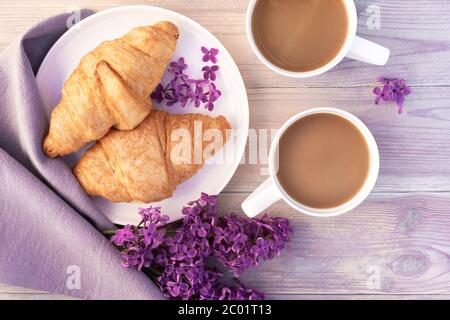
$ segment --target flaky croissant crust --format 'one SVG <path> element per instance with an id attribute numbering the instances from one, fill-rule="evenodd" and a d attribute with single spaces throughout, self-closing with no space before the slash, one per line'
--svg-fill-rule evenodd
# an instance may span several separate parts
<path id="1" fill-rule="evenodd" d="M 130 131 L 122 131 L 113 129 L 85 153 L 73 170 L 74 175 L 88 194 L 92 196 L 101 196 L 115 202 L 124 202 L 137 201 L 148 203 L 162 200 L 171 196 L 178 185 L 195 175 L 204 165 L 206 161 L 223 147 L 227 140 L 230 126 L 227 120 L 222 116 L 213 118 L 206 115 L 194 114 L 188 114 L 172 115 L 165 112 L 154 110 L 138 127 Z M 187 148 L 189 156 L 187 161 L 179 161 L 178 153 L 181 140 L 184 133 L 189 136 Z M 200 161 L 195 160 L 196 145 L 200 141 L 201 146 Z M 206 153 L 212 142 L 215 146 Z M 196 135 L 201 135 L 200 140 L 196 140 Z M 213 133 L 214 139 L 210 136 L 206 133 Z"/>
<path id="2" fill-rule="evenodd" d="M 81 59 L 80 63 L 67 80 L 63 88 L 60 101 L 51 114 L 49 132 L 43 143 L 43 150 L 50 157 L 62 156 L 77 151 L 87 143 L 99 139 L 105 135 L 112 126 L 120 130 L 131 130 L 141 123 L 151 111 L 152 107 L 149 96 L 159 82 L 175 50 L 177 39 L 179 35 L 177 27 L 172 23 L 163 21 L 152 26 L 136 27 L 119 39 L 104 42 Z"/>

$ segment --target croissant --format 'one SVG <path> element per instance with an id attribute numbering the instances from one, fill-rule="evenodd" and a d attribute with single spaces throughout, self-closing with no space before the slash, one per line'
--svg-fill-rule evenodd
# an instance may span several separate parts
<path id="1" fill-rule="evenodd" d="M 112 126 L 120 130 L 131 130 L 141 123 L 151 111 L 152 106 L 149 96 L 160 81 L 166 67 L 174 52 L 179 34 L 176 26 L 169 22 L 160 22 L 152 26 L 138 27 L 133 29 L 119 39 L 104 42 L 82 58 L 79 64 L 70 76 L 64 85 L 60 101 L 51 114 L 49 132 L 43 143 L 43 150 L 50 157 L 62 156 L 77 151 L 88 142 L 99 139 L 106 134 Z"/>
<path id="2" fill-rule="evenodd" d="M 230 127 L 228 121 L 222 116 L 214 118 L 205 115 L 195 114 L 173 115 L 160 111 L 154 110 L 138 127 L 130 131 L 122 131 L 113 129 L 85 153 L 74 168 L 73 173 L 81 185 L 88 194 L 94 196 L 101 196 L 115 202 L 125 202 L 138 201 L 147 203 L 159 201 L 171 196 L 178 185 L 195 175 L 208 159 L 218 152 L 226 143 L 227 131 Z"/>

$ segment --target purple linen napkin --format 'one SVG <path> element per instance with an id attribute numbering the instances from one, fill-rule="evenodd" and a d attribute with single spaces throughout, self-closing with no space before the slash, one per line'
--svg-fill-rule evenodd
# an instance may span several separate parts
<path id="1" fill-rule="evenodd" d="M 0 55 L 0 283 L 30 288 L 87 299 L 162 299 L 160 291 L 144 274 L 121 267 L 118 252 L 102 234 L 99 230 L 112 229 L 113 225 L 94 205 L 81 188 L 62 159 L 50 159 L 42 153 L 42 140 L 48 129 L 48 124 L 36 84 L 35 75 L 44 57 L 53 44 L 67 29 L 68 14 L 63 14 L 49 19 L 35 26 L 6 48 Z M 82 18 L 87 16 L 92 12 L 82 11 Z"/>

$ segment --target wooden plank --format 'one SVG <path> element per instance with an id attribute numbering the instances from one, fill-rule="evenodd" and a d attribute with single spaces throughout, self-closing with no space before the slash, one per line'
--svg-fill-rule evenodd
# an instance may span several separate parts
<path id="1" fill-rule="evenodd" d="M 58 300 L 62 300 L 75 299 L 70 297 L 59 295 L 50 294 L 48 293 L 31 289 L 12 286 L 0 284 L 0 300 Z"/>
<path id="2" fill-rule="evenodd" d="M 450 300 L 450 295 L 389 295 L 381 294 L 375 295 L 361 294 L 355 295 L 351 294 L 337 295 L 317 295 L 311 294 L 307 295 L 285 294 L 269 294 L 266 299 L 275 300 Z M 0 300 L 72 300 L 73 298 L 66 296 L 54 295 L 49 293 L 34 291 L 29 289 L 0 286 Z M 6 292 L 14 290 L 14 292 Z M 7 291 L 2 293 L 2 290 Z"/>
<path id="3" fill-rule="evenodd" d="M 443 300 L 450 300 L 450 295 L 277 295 L 274 294 L 267 296 L 267 299 L 274 300 L 372 300 Z M 59 296 L 46 293 L 40 294 L 26 293 L 4 294 L 0 293 L 0 300 L 71 300 L 72 298 L 64 296 Z"/>
<path id="4" fill-rule="evenodd" d="M 4 294 L 0 293 L 0 300 L 71 300 L 71 298 L 69 297 L 55 295 L 47 294 L 48 293 L 40 294 L 30 293 L 22 294 L 24 293 L 8 294 Z"/>
<path id="5" fill-rule="evenodd" d="M 349 214 L 334 218 L 321 219 L 309 217 L 295 212 L 281 201 L 266 211 L 270 214 L 288 217 L 293 225 L 295 234 L 289 251 L 270 261 L 265 261 L 257 268 L 246 271 L 242 276 L 243 282 L 270 294 L 333 294 L 337 295 L 354 294 L 446 294 L 450 294 L 450 265 L 447 260 L 450 253 L 450 236 L 448 232 L 450 228 L 450 194 L 391 194 L 373 194 L 359 207 Z M 222 194 L 219 199 L 220 213 L 234 211 L 240 213 L 240 204 L 246 198 L 246 194 Z"/>
<path id="6" fill-rule="evenodd" d="M 385 68 L 374 67 L 358 62 L 347 60 L 325 75 L 305 80 L 290 79 L 276 75 L 258 61 L 248 45 L 245 34 L 245 12 L 248 1 L 224 1 L 214 0 L 206 2 L 200 0 L 190 1 L 188 6 L 184 1 L 168 0 L 166 1 L 143 1 L 136 3 L 158 5 L 175 10 L 196 20 L 218 36 L 235 58 L 249 88 L 286 87 L 335 87 L 368 85 L 379 75 L 400 76 L 407 78 L 413 86 L 450 85 L 450 58 L 449 50 L 450 44 L 450 20 L 441 13 L 450 11 L 450 2 L 438 0 L 425 0 L 415 1 L 413 5 L 404 1 L 396 0 L 381 0 L 376 3 L 381 9 L 381 30 L 369 30 L 366 24 L 367 18 L 366 9 L 373 1 L 356 1 L 359 13 L 359 34 L 390 48 L 392 52 L 392 58 Z M 29 1 L 4 1 L 0 15 L 0 25 L 5 26 L 0 33 L 0 48 L 4 47 L 16 37 L 18 33 L 23 32 L 33 24 L 49 16 L 70 10 L 75 6 L 97 10 L 129 4 L 127 0 L 101 1 Z"/>
<path id="7" fill-rule="evenodd" d="M 450 45 L 450 41 L 442 41 L 437 45 L 425 40 L 415 40 L 421 44 L 417 47 L 405 45 L 405 41 L 395 39 L 385 39 L 381 37 L 370 37 L 369 39 L 379 43 L 391 49 L 391 57 L 387 65 L 383 68 L 369 65 L 356 61 L 346 59 L 333 69 L 322 75 L 313 78 L 303 79 L 294 79 L 275 74 L 256 59 L 250 48 L 245 42 L 245 35 L 225 36 L 218 36 L 230 51 L 237 63 L 248 88 L 289 87 L 317 87 L 321 88 L 340 87 L 351 87 L 366 86 L 379 76 L 400 77 L 407 79 L 412 86 L 429 86 L 433 85 L 448 86 L 450 82 L 450 76 L 446 71 L 450 66 L 448 49 Z M 440 47 L 442 49 L 433 49 L 423 55 L 424 48 Z"/>
<path id="8" fill-rule="evenodd" d="M 381 157 L 381 170 L 375 192 L 437 192 L 450 191 L 450 93 L 445 87 L 429 87 L 413 88 L 414 93 L 407 98 L 404 114 L 398 116 L 396 106 L 387 104 L 375 106 L 371 87 L 359 88 L 269 88 L 248 90 L 251 110 L 251 132 L 244 161 L 225 190 L 229 192 L 250 192 L 266 179 L 268 147 L 264 148 L 265 144 L 270 145 L 271 133 L 270 129 L 278 129 L 288 118 L 305 109 L 319 107 L 335 107 L 346 110 L 360 117 L 372 131 L 378 143 Z M 260 140 L 255 139 L 256 135 Z"/>

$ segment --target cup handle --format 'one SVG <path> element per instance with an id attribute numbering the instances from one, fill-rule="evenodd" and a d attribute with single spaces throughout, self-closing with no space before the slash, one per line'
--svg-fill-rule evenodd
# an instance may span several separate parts
<path id="1" fill-rule="evenodd" d="M 389 49 L 375 43 L 362 38 L 356 36 L 347 54 L 347 57 L 356 60 L 379 66 L 384 66 L 387 62 L 391 53 Z"/>
<path id="2" fill-rule="evenodd" d="M 243 210 L 246 215 L 252 218 L 256 216 L 276 202 L 283 197 L 271 178 L 269 178 L 264 182 L 243 202 L 241 206 Z"/>

